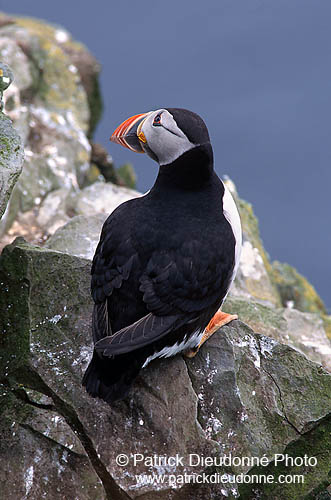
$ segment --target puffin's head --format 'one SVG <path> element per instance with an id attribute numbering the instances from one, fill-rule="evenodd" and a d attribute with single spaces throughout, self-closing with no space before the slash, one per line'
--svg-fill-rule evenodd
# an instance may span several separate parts
<path id="1" fill-rule="evenodd" d="M 114 132 L 109 140 L 122 145 L 136 152 L 146 153 L 161 165 L 166 165 L 172 163 L 184 153 L 196 147 L 210 142 L 208 131 L 204 121 L 196 114 L 185 109 L 175 108 L 164 108 L 146 113 L 135 115 L 122 123 Z"/>

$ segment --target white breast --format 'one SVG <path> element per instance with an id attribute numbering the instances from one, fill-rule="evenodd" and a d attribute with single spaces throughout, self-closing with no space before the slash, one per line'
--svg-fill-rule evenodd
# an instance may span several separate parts
<path id="1" fill-rule="evenodd" d="M 235 244 L 235 264 L 229 287 L 228 292 L 230 288 L 232 283 L 235 278 L 239 266 L 242 244 L 242 231 L 240 218 L 238 210 L 234 200 L 230 192 L 223 182 L 224 187 L 223 206 L 223 212 L 225 217 L 231 226 L 236 243 Z"/>

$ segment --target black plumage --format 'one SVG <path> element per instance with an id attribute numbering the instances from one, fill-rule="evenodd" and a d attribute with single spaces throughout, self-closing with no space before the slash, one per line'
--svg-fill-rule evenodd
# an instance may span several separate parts
<path id="1" fill-rule="evenodd" d="M 95 347 L 93 357 L 83 379 L 83 384 L 92 396 L 97 396 L 110 403 L 126 396 L 131 384 L 148 358 L 167 348 L 183 342 L 204 329 L 221 304 L 227 292 L 233 273 L 235 261 L 235 239 L 230 225 L 223 213 L 222 205 L 224 186 L 215 173 L 213 167 L 213 155 L 207 130 L 200 118 L 193 114 L 188 115 L 168 107 L 180 128 L 195 146 L 185 152 L 169 165 L 161 166 L 154 186 L 147 195 L 123 203 L 106 219 L 93 261 L 91 291 L 95 303 L 92 324 Z"/>

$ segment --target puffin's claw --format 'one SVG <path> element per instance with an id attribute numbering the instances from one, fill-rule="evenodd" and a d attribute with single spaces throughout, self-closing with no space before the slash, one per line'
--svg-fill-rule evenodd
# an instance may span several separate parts
<path id="1" fill-rule="evenodd" d="M 204 332 L 201 340 L 198 347 L 184 351 L 184 356 L 189 358 L 193 358 L 198 352 L 201 347 L 206 341 L 209 337 L 210 338 L 218 329 L 234 320 L 238 319 L 238 315 L 233 315 L 229 314 L 219 311 L 217 311 L 208 324 Z"/>

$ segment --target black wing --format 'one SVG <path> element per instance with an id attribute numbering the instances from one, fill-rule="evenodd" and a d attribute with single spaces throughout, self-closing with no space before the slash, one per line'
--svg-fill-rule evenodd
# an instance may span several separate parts
<path id="1" fill-rule="evenodd" d="M 109 299 L 115 289 L 120 289 L 124 281 L 128 280 L 135 264 L 137 262 L 138 256 L 132 244 L 130 234 L 126 227 L 125 212 L 123 215 L 123 204 L 109 216 L 103 226 L 99 243 L 94 256 L 91 272 L 92 276 L 91 285 L 91 291 L 94 302 L 94 307 L 92 321 L 93 338 L 95 343 L 104 337 L 112 335 L 112 329 L 110 321 L 109 306 Z"/>
<path id="2" fill-rule="evenodd" d="M 125 353 L 138 349 L 158 340 L 170 332 L 189 322 L 194 322 L 209 308 L 221 303 L 226 293 L 234 265 L 234 252 L 225 246 L 217 247 L 212 241 L 194 240 L 185 243 L 179 248 L 162 251 L 154 251 L 148 261 L 146 268 L 140 278 L 140 290 L 143 294 L 143 300 L 150 312 L 139 320 L 115 333 L 98 341 L 95 346 L 96 350 L 104 356 L 111 356 Z"/>

